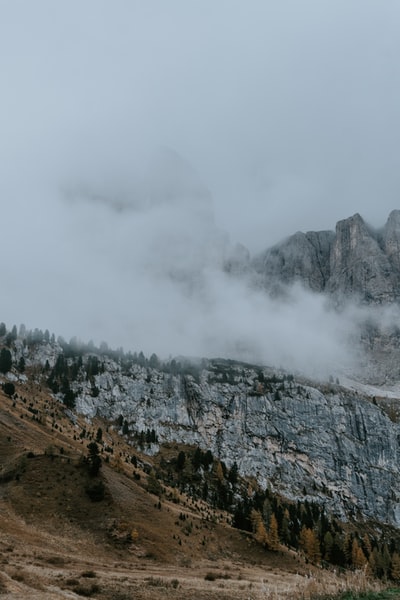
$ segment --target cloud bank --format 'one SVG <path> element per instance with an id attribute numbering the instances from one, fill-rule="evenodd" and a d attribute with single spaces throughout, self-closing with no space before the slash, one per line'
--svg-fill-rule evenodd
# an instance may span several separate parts
<path id="1" fill-rule="evenodd" d="M 348 358 L 343 340 L 354 328 L 351 320 L 326 311 L 323 300 L 297 290 L 293 301 L 280 305 L 242 282 L 228 277 L 221 267 L 237 241 L 244 243 L 254 254 L 296 231 L 332 228 L 337 220 L 359 211 L 373 226 L 380 226 L 399 200 L 399 119 L 400 89 L 398 73 L 400 7 L 394 0 L 381 3 L 365 0 L 326 2 L 311 0 L 274 3 L 256 0 L 249 5 L 234 1 L 189 3 L 179 0 L 146 2 L 93 0 L 67 2 L 7 0 L 1 4 L 0 35 L 0 65 L 2 92 L 0 99 L 0 191 L 2 233 L 0 318 L 10 324 L 22 321 L 31 327 L 48 328 L 67 337 L 91 338 L 134 349 L 167 354 L 258 356 L 267 362 L 308 366 L 323 355 L 325 364 Z M 153 155 L 158 146 L 175 149 Z"/>
<path id="2" fill-rule="evenodd" d="M 28 326 L 47 328 L 67 338 L 77 336 L 84 340 L 105 341 L 111 346 L 157 354 L 163 358 L 178 354 L 191 357 L 220 356 L 258 362 L 314 374 L 328 374 L 340 369 L 351 360 L 347 344 L 352 319 L 329 310 L 325 299 L 295 287 L 285 299 L 271 299 L 263 289 L 257 289 L 249 275 L 235 276 L 226 271 L 225 264 L 235 253 L 235 247 L 229 236 L 216 226 L 211 195 L 191 166 L 174 152 L 164 148 L 137 164 L 122 188 L 114 185 L 114 171 L 106 168 L 78 180 L 77 186 L 65 185 L 48 196 L 44 195 L 33 204 L 31 195 L 14 206 L 13 226 L 6 232 L 7 246 L 13 249 L 6 267 L 7 281 L 2 297 L 4 318 L 19 316 Z"/>

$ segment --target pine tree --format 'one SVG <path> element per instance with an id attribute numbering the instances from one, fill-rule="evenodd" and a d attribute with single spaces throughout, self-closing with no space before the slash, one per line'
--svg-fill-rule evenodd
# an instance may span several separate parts
<path id="1" fill-rule="evenodd" d="M 285 544 L 289 544 L 290 542 L 290 518 L 289 509 L 285 508 L 282 519 L 280 537 Z"/>
<path id="2" fill-rule="evenodd" d="M 271 550 L 276 551 L 280 548 L 280 544 L 277 519 L 274 513 L 272 513 L 270 520 L 268 534 L 268 545 Z"/>
<path id="3" fill-rule="evenodd" d="M 11 370 L 12 364 L 12 359 L 11 352 L 6 348 L 2 348 L 1 352 L 0 353 L 0 372 L 5 373 L 9 372 Z"/>
<path id="4" fill-rule="evenodd" d="M 95 476 L 97 475 L 100 469 L 101 465 L 101 459 L 99 455 L 99 448 L 95 442 L 91 442 L 88 446 L 89 453 L 87 458 L 89 466 L 89 471 L 90 475 Z"/>
<path id="5" fill-rule="evenodd" d="M 199 469 L 202 463 L 202 452 L 200 448 L 198 447 L 197 447 L 193 455 L 192 460 L 193 469 L 196 471 Z"/>
<path id="6" fill-rule="evenodd" d="M 362 547 L 365 555 L 367 559 L 368 559 L 372 551 L 371 541 L 370 540 L 368 535 L 366 534 L 365 534 L 362 540 Z"/>
<path id="7" fill-rule="evenodd" d="M 331 560 L 332 550 L 334 542 L 334 540 L 332 535 L 329 530 L 325 535 L 324 538 L 324 559 L 329 562 Z"/>
<path id="8" fill-rule="evenodd" d="M 356 538 L 354 538 L 352 545 L 352 549 L 351 558 L 352 564 L 355 569 L 361 569 L 366 565 L 367 561 L 367 560 L 363 551 L 361 547 L 360 547 Z"/>
<path id="9" fill-rule="evenodd" d="M 373 577 L 378 577 L 379 573 L 379 564 L 378 551 L 376 547 L 375 547 L 372 552 L 371 552 L 368 560 L 367 571 L 368 575 L 372 576 Z"/>
<path id="10" fill-rule="evenodd" d="M 236 484 L 238 480 L 238 466 L 236 462 L 234 462 L 229 472 L 228 479 L 229 481 L 233 486 L 236 485 Z"/>
<path id="11" fill-rule="evenodd" d="M 217 461 L 215 468 L 215 474 L 218 481 L 218 482 L 222 483 L 224 480 L 224 475 L 222 466 L 220 461 Z"/>
<path id="12" fill-rule="evenodd" d="M 311 528 L 303 527 L 300 534 L 300 544 L 303 548 L 304 552 L 311 562 L 318 564 L 321 560 L 321 554 L 319 542 L 316 534 Z"/>
<path id="13" fill-rule="evenodd" d="M 400 580 L 400 555 L 396 552 L 394 552 L 391 559 L 391 569 L 390 571 L 391 577 L 394 581 L 399 582 Z"/>
<path id="14" fill-rule="evenodd" d="M 265 545 L 268 541 L 268 537 L 266 529 L 260 512 L 254 509 L 252 509 L 251 513 L 251 517 L 252 527 L 255 537 L 256 541 L 261 544 Z"/>
<path id="15" fill-rule="evenodd" d="M 382 550 L 382 565 L 384 573 L 384 577 L 386 577 L 389 575 L 391 562 L 391 557 L 386 543 L 385 543 Z"/>
<path id="16" fill-rule="evenodd" d="M 186 456 L 185 452 L 184 451 L 180 451 L 177 458 L 176 469 L 179 471 L 183 470 L 184 466 L 185 466 Z"/>

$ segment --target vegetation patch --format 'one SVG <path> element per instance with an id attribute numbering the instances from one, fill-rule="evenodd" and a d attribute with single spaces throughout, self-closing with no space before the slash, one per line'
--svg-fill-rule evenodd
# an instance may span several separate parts
<path id="1" fill-rule="evenodd" d="M 84 597 L 90 597 L 96 594 L 100 593 L 101 590 L 99 585 L 95 584 L 92 584 L 92 585 L 88 587 L 82 586 L 80 585 L 74 588 L 73 589 L 74 593 Z"/>
<path id="2" fill-rule="evenodd" d="M 322 595 L 314 596 L 313 600 L 400 600 L 400 588 L 390 589 L 379 592 L 363 592 L 359 593 L 351 592 L 345 592 L 338 595 Z"/>
<path id="3" fill-rule="evenodd" d="M 88 570 L 81 573 L 81 577 L 88 578 L 96 578 L 97 576 L 96 572 L 92 570 Z"/>

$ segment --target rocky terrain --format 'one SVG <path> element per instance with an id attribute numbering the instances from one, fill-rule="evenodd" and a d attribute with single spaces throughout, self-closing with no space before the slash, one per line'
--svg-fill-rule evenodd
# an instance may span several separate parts
<path id="1" fill-rule="evenodd" d="M 66 405 L 66 393 L 50 393 L 46 380 L 67 349 L 54 342 L 31 343 L 23 348 L 26 361 L 23 373 L 21 361 L 2 377 L 6 392 L 0 390 L 0 596 L 12 600 L 31 598 L 43 600 L 90 597 L 100 600 L 161 600 L 165 598 L 180 600 L 252 599 L 299 600 L 350 589 L 360 591 L 379 589 L 383 585 L 361 570 L 340 572 L 328 567 L 321 569 L 318 556 L 312 559 L 279 543 L 272 551 L 258 535 L 231 526 L 232 515 L 195 495 L 193 488 L 203 469 L 194 473 L 191 461 L 183 469 L 178 456 L 196 456 L 189 445 L 160 441 L 154 444 L 134 435 L 134 425 L 107 420 L 93 414 L 104 409 L 112 419 L 113 404 L 116 412 L 125 404 L 129 406 L 128 417 L 134 410 L 134 401 L 123 400 L 122 386 L 137 382 L 137 394 L 151 394 L 151 385 L 160 389 L 164 374 L 158 369 L 133 368 L 129 376 L 121 374 L 121 364 L 101 355 L 85 354 L 82 367 L 93 364 L 93 357 L 98 356 L 101 374 L 89 376 L 89 384 L 99 383 L 98 403 L 88 402 L 84 377 L 78 377 L 82 390 L 77 411 Z M 194 412 L 199 408 L 186 400 L 186 408 L 176 400 L 177 437 L 182 437 L 184 429 L 194 430 Z M 211 457 L 214 466 L 207 474 L 211 492 L 218 489 L 221 463 Z M 98 475 L 92 472 L 88 456 L 93 444 L 99 448 L 102 463 Z M 146 417 L 143 406 L 137 412 L 136 431 L 152 425 L 154 405 Z M 257 488 L 253 477 L 236 482 L 237 502 L 244 484 L 255 495 Z M 179 485 L 166 483 L 161 464 L 181 480 Z M 16 339 L 11 347 L 21 353 L 21 345 Z M 341 540 L 352 539 L 344 532 L 337 530 Z M 182 395 L 186 398 L 192 395 L 190 385 Z M 93 415 L 90 419 L 80 411 Z M 186 380 L 181 379 L 182 391 Z"/>
<path id="2" fill-rule="evenodd" d="M 298 232 L 248 261 L 242 260 L 242 272 L 253 278 L 254 284 L 273 296 L 284 297 L 293 286 L 299 285 L 313 293 L 322 295 L 328 306 L 339 314 L 350 308 L 357 322 L 357 326 L 348 340 L 356 360 L 352 367 L 354 376 L 374 384 L 385 385 L 400 381 L 400 340 L 398 324 L 399 320 L 400 282 L 400 210 L 393 210 L 383 228 L 376 230 L 369 226 L 358 213 L 338 222 L 335 231 Z"/>
<path id="3" fill-rule="evenodd" d="M 269 488 L 293 500 L 310 500 L 326 506 L 339 517 L 373 519 L 396 526 L 400 525 L 400 478 L 398 470 L 400 429 L 396 393 L 390 399 L 341 386 L 338 380 L 318 384 L 284 372 L 225 360 L 204 360 L 199 364 L 171 362 L 163 365 L 154 354 L 150 359 L 85 353 L 67 357 L 71 351 L 52 341 L 28 346 L 18 339 L 14 343 L 13 362 L 18 365 L 22 358 L 26 364 L 41 371 L 40 382 L 51 387 L 60 401 L 74 406 L 79 413 L 90 419 L 97 417 L 120 423 L 119 430 L 136 444 L 146 431 L 153 432 L 145 451 L 151 455 L 157 454 L 160 444 L 172 442 L 196 446 L 210 451 L 230 468 L 235 462 L 241 475 L 254 477 L 262 488 Z"/>
<path id="4" fill-rule="evenodd" d="M 299 232 L 254 258 L 252 264 L 267 289 L 279 288 L 283 284 L 291 284 L 299 282 L 313 291 L 331 294 L 342 301 L 353 297 L 364 303 L 384 304 L 398 302 L 400 298 L 400 210 L 394 210 L 390 214 L 384 227 L 380 230 L 374 230 L 368 226 L 359 214 L 337 222 L 336 231 L 309 232 L 305 233 Z"/>
<path id="5" fill-rule="evenodd" d="M 400 428 L 371 398 L 333 384 L 321 386 L 293 380 L 290 376 L 271 374 L 267 370 L 221 361 L 212 361 L 200 370 L 196 379 L 191 375 L 173 375 L 137 366 L 125 376 L 115 363 L 107 363 L 106 372 L 95 377 L 99 395 L 93 399 L 90 386 L 79 380 L 74 386 L 78 392 L 76 402 L 77 410 L 89 417 L 99 416 L 113 421 L 122 414 L 131 433 L 136 434 L 149 428 L 154 430 L 160 442 L 174 441 L 209 449 L 230 467 L 236 462 L 242 475 L 255 477 L 262 488 L 267 486 L 289 498 L 314 500 L 327 505 L 341 517 L 350 515 L 373 519 L 400 526 L 400 476 L 398 472 Z M 155 445 L 150 452 L 158 451 Z"/>
<path id="6" fill-rule="evenodd" d="M 44 598 L 91 596 L 102 598 L 156 597 L 249 597 L 255 570 L 246 583 L 222 584 L 204 593 L 199 581 L 222 552 L 229 562 L 220 565 L 226 576 L 234 561 L 246 572 L 243 539 L 263 569 L 283 550 L 288 571 L 304 573 L 304 560 L 360 569 L 378 577 L 400 579 L 400 478 L 398 467 L 400 447 L 399 334 L 392 320 L 388 326 L 370 319 L 366 311 L 359 331 L 364 363 L 363 381 L 344 378 L 335 374 L 320 382 L 282 369 L 224 359 L 170 359 L 164 362 L 157 357 L 82 344 L 73 339 L 68 343 L 46 331 L 0 327 L 0 400 L 2 441 L 0 445 L 0 517 L 4 534 L 0 546 L 7 572 L 0 580 L 0 588 L 12 598 L 25 597 L 28 592 Z M 225 269 L 234 277 L 244 277 L 273 296 L 284 294 L 288 286 L 299 284 L 330 299 L 332 309 L 340 311 L 347 302 L 366 307 L 397 307 L 400 299 L 400 211 L 392 211 L 383 230 L 373 231 L 358 214 L 337 224 L 336 232 L 298 233 L 253 259 L 239 246 Z M 83 559 L 85 552 L 94 553 L 100 543 L 102 550 L 97 559 L 103 566 L 111 559 L 123 562 L 111 572 L 96 568 L 97 581 L 89 586 L 82 573 L 95 571 L 94 563 Z M 178 543 L 181 563 L 202 556 L 200 575 L 172 579 Z M 54 559 L 37 550 L 45 538 L 56 549 L 60 535 L 67 551 Z M 23 540 L 29 532 L 33 556 L 21 580 L 15 574 L 24 561 Z M 141 561 L 146 554 L 156 557 L 157 569 L 146 568 L 147 580 L 139 574 Z M 64 566 L 80 553 L 73 540 L 83 535 L 85 548 L 74 568 Z M 53 568 L 56 563 L 63 585 L 56 585 Z M 294 597 L 295 583 L 284 592 L 279 597 Z M 263 597 L 263 579 L 253 598 Z M 119 581 L 122 572 L 127 583 L 125 591 Z M 127 545 L 119 554 L 121 537 Z M 134 563 L 135 577 L 127 575 Z M 160 561 L 171 566 L 160 570 Z M 58 482 L 48 488 L 49 478 Z M 133 556 L 126 561 L 126 548 Z M 94 508 L 99 501 L 101 516 Z"/>

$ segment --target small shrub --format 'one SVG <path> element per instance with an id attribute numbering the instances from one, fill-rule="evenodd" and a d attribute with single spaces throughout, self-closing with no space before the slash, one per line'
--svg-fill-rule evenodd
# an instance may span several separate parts
<path id="1" fill-rule="evenodd" d="M 91 585 L 90 587 L 78 586 L 72 589 L 77 594 L 81 596 L 87 597 L 91 597 L 91 596 L 100 592 L 100 586 L 96 584 Z"/>
<path id="2" fill-rule="evenodd" d="M 81 573 L 81 577 L 88 578 L 93 578 L 97 577 L 97 575 L 95 571 L 91 570 L 88 570 Z"/>
<path id="3" fill-rule="evenodd" d="M 87 486 L 85 490 L 87 494 L 92 502 L 98 502 L 103 500 L 105 495 L 105 488 L 104 483 L 100 480 L 94 482 Z"/>
<path id="4" fill-rule="evenodd" d="M 63 557 L 59 556 L 51 556 L 46 559 L 46 561 L 47 563 L 58 566 L 62 566 L 65 564 L 65 560 Z"/>
<path id="5" fill-rule="evenodd" d="M 146 579 L 148 585 L 152 587 L 163 587 L 166 585 L 165 584 L 164 580 L 158 577 L 150 577 Z"/>
<path id="6" fill-rule="evenodd" d="M 80 583 L 78 579 L 74 578 L 70 578 L 65 581 L 65 583 L 66 585 L 71 586 L 79 586 Z"/>

